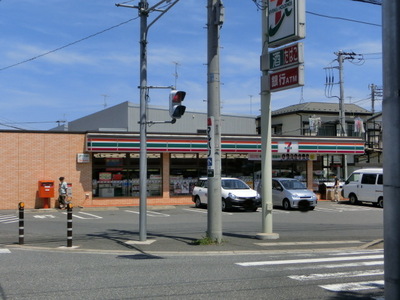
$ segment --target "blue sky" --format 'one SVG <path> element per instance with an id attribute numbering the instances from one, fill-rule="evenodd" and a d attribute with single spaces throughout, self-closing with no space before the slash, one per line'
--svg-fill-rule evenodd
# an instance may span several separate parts
<path id="1" fill-rule="evenodd" d="M 139 22 L 137 9 L 116 7 L 114 3 L 124 3 L 110 0 L 0 0 L 0 123 L 20 128 L 45 130 L 55 127 L 58 120 L 71 121 L 125 101 L 139 104 Z M 364 60 L 358 63 L 345 61 L 344 66 L 345 100 L 359 105 L 367 109 L 371 109 L 369 84 L 382 85 L 382 33 L 381 20 L 381 6 L 347 0 L 306 0 L 306 37 L 303 41 L 305 56 L 305 87 L 272 93 L 272 110 L 302 102 L 338 102 L 337 98 L 326 98 L 325 93 L 325 68 L 337 65 L 335 52 L 340 50 L 362 54 Z M 206 111 L 207 85 L 206 79 L 207 45 L 207 0 L 181 0 L 151 27 L 148 36 L 148 84 L 155 86 L 169 86 L 175 84 L 175 67 L 177 66 L 177 87 L 187 92 L 185 103 L 188 111 Z M 260 82 L 259 59 L 261 52 L 261 13 L 252 0 L 225 0 L 225 21 L 221 31 L 221 112 L 227 114 L 258 115 L 260 107 Z M 168 90 L 151 90 L 149 105 L 168 108 Z M 339 88 L 335 85 L 331 94 L 339 96 Z M 381 100 L 374 105 L 378 112 L 381 108 Z M 153 14 L 148 18 L 149 24 L 157 15 Z M 151 6 L 159 0 L 148 0 Z M 126 3 L 132 5 L 137 5 L 136 1 Z M 3 129 L 11 128 L 0 124 Z M 343 19 L 359 21 L 354 23 Z"/>

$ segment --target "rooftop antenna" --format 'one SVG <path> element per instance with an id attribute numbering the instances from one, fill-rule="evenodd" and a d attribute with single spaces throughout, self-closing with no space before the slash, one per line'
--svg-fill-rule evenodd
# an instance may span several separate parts
<path id="1" fill-rule="evenodd" d="M 174 87 L 176 90 L 177 86 L 177 81 L 179 76 L 178 73 L 178 66 L 180 65 L 179 62 L 174 62 L 176 61 L 172 62 L 175 64 L 175 73 L 173 75 L 175 78 L 175 82 Z"/>
<path id="2" fill-rule="evenodd" d="M 301 88 L 301 93 L 300 104 L 303 103 L 304 103 L 304 96 L 303 85 Z"/>
<path id="3" fill-rule="evenodd" d="M 104 94 L 101 95 L 104 97 L 104 102 L 103 104 L 104 110 L 107 106 L 107 97 L 110 97 L 108 95 Z"/>

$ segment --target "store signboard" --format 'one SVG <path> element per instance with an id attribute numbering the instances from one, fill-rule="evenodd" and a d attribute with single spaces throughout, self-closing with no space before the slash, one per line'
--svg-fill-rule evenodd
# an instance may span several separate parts
<path id="1" fill-rule="evenodd" d="M 90 163 L 90 155 L 86 153 L 78 153 L 77 156 L 77 163 Z"/>
<path id="2" fill-rule="evenodd" d="M 284 47 L 269 53 L 269 58 L 268 60 L 269 64 L 267 67 L 268 70 L 275 70 L 295 65 L 304 63 L 303 50 L 303 43 L 297 43 L 292 45 Z"/>
<path id="3" fill-rule="evenodd" d="M 268 0 L 268 26 L 267 30 L 268 40 L 268 47 L 273 48 L 281 46 L 304 38 L 305 36 L 305 0 Z"/>
<path id="4" fill-rule="evenodd" d="M 304 65 L 298 65 L 298 66 L 281 69 L 277 71 L 271 72 L 268 77 L 269 90 L 272 92 L 289 89 L 292 88 L 302 86 L 304 85 Z"/>

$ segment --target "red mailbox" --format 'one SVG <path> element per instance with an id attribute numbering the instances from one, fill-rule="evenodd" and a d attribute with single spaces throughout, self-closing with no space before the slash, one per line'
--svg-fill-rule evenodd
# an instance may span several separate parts
<path id="1" fill-rule="evenodd" d="M 54 189 L 54 181 L 50 180 L 42 180 L 38 182 L 38 194 L 39 198 L 50 198 L 54 197 L 55 192 Z"/>

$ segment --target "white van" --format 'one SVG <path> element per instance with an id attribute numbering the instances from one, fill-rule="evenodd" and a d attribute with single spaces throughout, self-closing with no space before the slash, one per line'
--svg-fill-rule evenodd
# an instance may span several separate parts
<path id="1" fill-rule="evenodd" d="M 356 204 L 359 202 L 370 202 L 382 208 L 383 208 L 383 168 L 371 168 L 369 169 L 360 169 L 353 172 L 346 181 L 343 187 L 343 195 L 345 198 L 349 198 L 351 204 Z"/>

